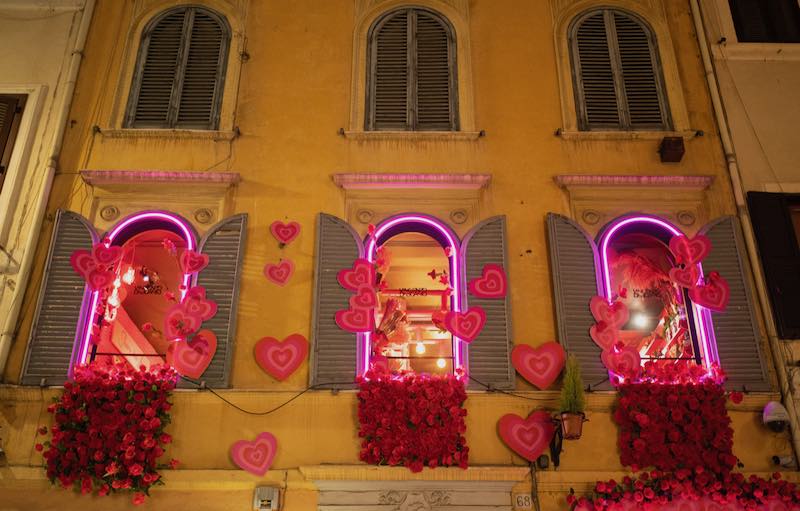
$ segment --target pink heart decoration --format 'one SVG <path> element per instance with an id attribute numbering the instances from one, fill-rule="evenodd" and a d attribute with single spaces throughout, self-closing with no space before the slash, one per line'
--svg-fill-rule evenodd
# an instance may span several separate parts
<path id="1" fill-rule="evenodd" d="M 193 378 L 200 378 L 210 364 L 217 349 L 217 339 L 215 334 L 209 330 L 201 330 L 189 340 L 185 341 L 181 340 L 173 342 L 170 347 L 173 349 L 167 351 L 167 363 L 171 365 L 179 374 Z"/>
<path id="2" fill-rule="evenodd" d="M 335 321 L 340 328 L 347 331 L 355 333 L 370 331 L 374 329 L 374 317 L 372 309 L 351 308 L 344 310 L 340 310 L 335 313 Z"/>
<path id="3" fill-rule="evenodd" d="M 196 273 L 206 268 L 209 262 L 209 255 L 198 253 L 192 250 L 184 250 L 181 255 L 179 261 L 181 269 L 184 274 L 189 274 Z"/>
<path id="4" fill-rule="evenodd" d="M 264 273 L 268 280 L 280 286 L 285 286 L 293 274 L 295 269 L 294 263 L 290 260 L 285 259 L 276 264 L 268 263 L 264 269 Z"/>
<path id="5" fill-rule="evenodd" d="M 98 265 L 102 265 L 109 266 L 117 262 L 122 257 L 122 251 L 121 247 L 115 246 L 106 247 L 103 243 L 98 243 L 93 246 L 92 255 Z"/>
<path id="6" fill-rule="evenodd" d="M 604 321 L 600 321 L 590 326 L 590 336 L 594 342 L 604 350 L 609 350 L 617 342 L 619 330 L 617 328 L 609 327 Z"/>
<path id="7" fill-rule="evenodd" d="M 470 293 L 475 296 L 481 298 L 503 298 L 507 292 L 507 281 L 505 272 L 502 266 L 494 264 L 486 264 L 483 268 L 481 277 L 473 279 L 468 282 L 468 288 Z"/>
<path id="8" fill-rule="evenodd" d="M 202 323 L 202 319 L 198 316 L 190 314 L 184 309 L 183 304 L 174 304 L 166 313 L 164 323 L 164 331 L 167 339 L 172 340 L 186 337 L 197 331 L 200 327 Z"/>
<path id="9" fill-rule="evenodd" d="M 337 279 L 341 286 L 346 289 L 352 291 L 357 291 L 364 286 L 373 286 L 375 282 L 375 270 L 373 265 L 365 259 L 360 259 L 355 260 L 351 269 L 342 269 L 337 275 Z"/>
<path id="10" fill-rule="evenodd" d="M 263 476 L 269 469 L 275 456 L 277 449 L 277 440 L 270 432 L 263 432 L 258 435 L 254 441 L 240 440 L 236 442 L 231 446 L 230 455 L 234 463 L 240 468 L 257 476 Z"/>
<path id="11" fill-rule="evenodd" d="M 205 288 L 201 286 L 195 286 L 188 290 L 182 302 L 183 307 L 187 314 L 198 317 L 203 321 L 211 319 L 216 313 L 218 308 L 216 302 L 206 298 Z"/>
<path id="12" fill-rule="evenodd" d="M 70 260 L 70 264 L 77 273 L 86 279 L 91 271 L 95 268 L 96 264 L 94 258 L 88 250 L 75 250 L 71 255 Z"/>
<path id="13" fill-rule="evenodd" d="M 309 346 L 305 337 L 299 334 L 293 334 L 280 341 L 272 337 L 264 337 L 256 343 L 254 350 L 257 363 L 263 370 L 282 382 L 299 367 L 307 357 Z"/>
<path id="14" fill-rule="evenodd" d="M 349 300 L 351 308 L 356 309 L 356 308 L 369 309 L 377 307 L 378 303 L 377 296 L 373 288 L 367 285 L 366 285 L 359 288 L 355 295 L 351 296 Z"/>
<path id="15" fill-rule="evenodd" d="M 468 343 L 475 339 L 479 335 L 485 324 L 486 318 L 485 312 L 480 306 L 471 307 L 465 312 L 461 312 L 449 311 L 445 317 L 445 325 L 448 331 L 457 337 Z"/>
<path id="16" fill-rule="evenodd" d="M 512 351 L 512 364 L 519 374 L 526 380 L 542 390 L 547 389 L 556 379 L 564 367 L 566 355 L 561 345 L 556 342 L 548 342 L 536 348 L 526 345 L 516 345 Z"/>
<path id="17" fill-rule="evenodd" d="M 288 244 L 292 241 L 299 235 L 301 228 L 300 224 L 294 221 L 285 224 L 280 221 L 275 221 L 270 226 L 270 231 L 275 239 L 284 245 Z"/>
<path id="18" fill-rule="evenodd" d="M 689 264 L 684 268 L 672 267 L 669 272 L 670 279 L 676 284 L 683 287 L 691 289 L 697 286 L 699 277 L 699 270 L 695 264 Z"/>
<path id="19" fill-rule="evenodd" d="M 619 350 L 614 349 L 601 352 L 601 359 L 606 368 L 615 374 L 627 377 L 634 377 L 641 371 L 641 358 L 639 353 L 634 347 L 626 346 Z"/>
<path id="20" fill-rule="evenodd" d="M 525 420 L 514 414 L 505 414 L 498 422 L 498 432 L 504 443 L 515 452 L 529 461 L 535 461 L 544 451 L 548 446 L 555 432 L 555 428 L 548 412 L 540 411 L 534 411 Z"/>
<path id="21" fill-rule="evenodd" d="M 112 271 L 106 270 L 101 270 L 96 268 L 89 271 L 85 278 L 89 287 L 93 290 L 97 291 L 111 285 L 114 281 L 115 275 Z"/>
<path id="22" fill-rule="evenodd" d="M 678 261 L 687 265 L 692 265 L 700 262 L 711 252 L 711 242 L 706 236 L 699 234 L 690 239 L 683 235 L 673 236 L 669 242 L 669 248 Z"/>
<path id="23" fill-rule="evenodd" d="M 724 312 L 730 299 L 730 289 L 728 283 L 716 272 L 712 272 L 705 277 L 705 284 L 697 286 L 689 290 L 689 295 L 692 301 L 697 304 L 717 312 Z"/>
<path id="24" fill-rule="evenodd" d="M 628 321 L 629 313 L 627 306 L 621 301 L 616 301 L 610 305 L 606 298 L 599 296 L 593 296 L 590 302 L 590 307 L 592 314 L 596 321 L 603 321 L 610 327 L 615 328 L 619 328 Z"/>

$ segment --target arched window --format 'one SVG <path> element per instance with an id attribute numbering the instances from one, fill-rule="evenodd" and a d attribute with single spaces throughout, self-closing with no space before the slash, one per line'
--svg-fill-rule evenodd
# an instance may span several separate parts
<path id="1" fill-rule="evenodd" d="M 669 130 L 671 126 L 668 104 L 658 54 L 656 39 L 650 27 L 637 16 L 617 9 L 598 9 L 580 15 L 572 23 L 569 32 L 575 94 L 580 130 Z"/>
<path id="2" fill-rule="evenodd" d="M 218 129 L 220 111 L 230 37 L 230 29 L 224 17 L 206 8 L 190 6 L 171 9 L 159 15 L 148 24 L 143 33 L 124 124 L 128 128 Z"/>
<path id="3" fill-rule="evenodd" d="M 456 50 L 455 33 L 450 23 L 441 15 L 430 10 L 421 8 L 404 8 L 389 12 L 375 21 L 371 27 L 368 35 L 367 66 L 367 89 L 365 130 L 454 131 L 459 130 L 458 111 L 458 92 L 456 72 Z"/>

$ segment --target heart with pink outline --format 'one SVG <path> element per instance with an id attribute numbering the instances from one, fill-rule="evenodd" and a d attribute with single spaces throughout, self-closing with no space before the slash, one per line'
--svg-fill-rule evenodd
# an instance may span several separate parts
<path id="1" fill-rule="evenodd" d="M 507 293 L 507 281 L 506 274 L 502 266 L 495 264 L 487 264 L 483 267 L 481 277 L 473 279 L 468 282 L 468 289 L 471 294 L 480 298 L 488 298 L 492 299 L 505 297 Z"/>
<path id="2" fill-rule="evenodd" d="M 179 262 L 183 274 L 190 274 L 199 272 L 206 268 L 209 263 L 209 255 L 198 253 L 193 250 L 187 250 L 189 249 L 183 251 L 180 257 Z"/>
<path id="3" fill-rule="evenodd" d="M 240 440 L 234 443 L 230 449 L 230 455 L 233 461 L 238 467 L 259 477 L 264 476 L 271 466 L 277 451 L 277 440 L 270 432 L 261 432 L 254 441 Z"/>
<path id="4" fill-rule="evenodd" d="M 298 222 L 292 221 L 287 224 L 280 221 L 274 221 L 269 228 L 271 233 L 276 240 L 285 245 L 290 243 L 300 234 L 301 228 L 300 224 Z"/>
<path id="5" fill-rule="evenodd" d="M 471 307 L 465 312 L 449 311 L 445 317 L 445 325 L 448 331 L 465 342 L 469 343 L 475 339 L 481 332 L 486 322 L 486 315 L 484 310 L 478 306 Z"/>
<path id="6" fill-rule="evenodd" d="M 308 355 L 309 343 L 302 334 L 291 334 L 282 341 L 272 337 L 264 337 L 257 342 L 254 348 L 255 359 L 260 367 L 266 372 L 282 382 L 289 376 L 301 365 Z"/>
<path id="7" fill-rule="evenodd" d="M 285 259 L 276 264 L 269 263 L 264 266 L 264 273 L 268 280 L 280 286 L 285 286 L 293 274 L 295 269 L 294 263 L 290 260 Z"/>
<path id="8" fill-rule="evenodd" d="M 352 268 L 340 270 L 337 275 L 337 280 L 342 287 L 351 291 L 357 291 L 364 286 L 373 286 L 375 281 L 375 269 L 372 263 L 363 258 L 359 258 L 354 261 Z"/>
<path id="9" fill-rule="evenodd" d="M 505 414 L 498 422 L 498 432 L 504 443 L 516 453 L 531 462 L 536 461 L 548 446 L 555 432 L 555 427 L 548 412 L 540 411 L 534 411 L 525 419 L 515 414 Z"/>
<path id="10" fill-rule="evenodd" d="M 179 340 L 172 343 L 167 353 L 167 363 L 173 367 L 179 374 L 197 379 L 201 377 L 210 364 L 217 349 L 217 336 L 211 331 L 206 329 L 200 331 L 187 341 Z"/>
<path id="11" fill-rule="evenodd" d="M 547 342 L 535 348 L 528 345 L 518 345 L 513 348 L 511 357 L 513 366 L 523 378 L 540 389 L 545 390 L 557 379 L 565 364 L 566 356 L 562 346 L 556 342 Z"/>

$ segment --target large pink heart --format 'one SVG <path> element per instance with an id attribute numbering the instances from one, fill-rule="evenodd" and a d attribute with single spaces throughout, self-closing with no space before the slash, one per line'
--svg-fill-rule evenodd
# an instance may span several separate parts
<path id="1" fill-rule="evenodd" d="M 480 333 L 485 325 L 486 317 L 485 311 L 480 306 L 471 307 L 465 312 L 449 311 L 445 317 L 445 325 L 448 331 L 457 337 L 468 343 L 474 340 Z"/>
<path id="2" fill-rule="evenodd" d="M 352 291 L 356 291 L 363 286 L 373 286 L 375 282 L 375 270 L 373 265 L 365 259 L 356 259 L 351 269 L 344 269 L 338 272 L 337 279 L 341 286 L 346 289 Z"/>
<path id="3" fill-rule="evenodd" d="M 374 289 L 370 286 L 366 285 L 359 288 L 355 295 L 351 296 L 349 300 L 351 308 L 356 308 L 369 309 L 377 307 L 378 303 L 377 296 Z"/>
<path id="4" fill-rule="evenodd" d="M 234 463 L 239 467 L 246 471 L 258 476 L 263 476 L 269 469 L 275 456 L 277 449 L 277 440 L 270 432 L 263 432 L 258 435 L 254 441 L 240 440 L 236 442 L 231 446 L 230 455 Z"/>
<path id="5" fill-rule="evenodd" d="M 547 389 L 556 379 L 564 367 L 566 355 L 561 345 L 556 342 L 547 342 L 536 348 L 526 345 L 516 345 L 512 351 L 512 364 L 522 377 L 542 390 Z"/>
<path id="6" fill-rule="evenodd" d="M 264 273 L 268 280 L 280 286 L 285 286 L 293 274 L 295 268 L 294 263 L 290 260 L 285 259 L 276 264 L 268 263 L 264 269 Z"/>
<path id="7" fill-rule="evenodd" d="M 601 353 L 601 359 L 606 368 L 615 374 L 626 377 L 634 377 L 638 375 L 641 369 L 641 358 L 639 353 L 634 347 L 626 346 L 619 350 L 614 349 L 606 350 Z"/>
<path id="8" fill-rule="evenodd" d="M 724 312 L 730 299 L 730 289 L 728 283 L 716 272 L 712 272 L 705 277 L 705 283 L 689 290 L 689 295 L 692 301 L 697 304 L 717 312 Z"/>
<path id="9" fill-rule="evenodd" d="M 473 279 L 468 282 L 468 288 L 470 293 L 475 296 L 481 298 L 501 298 L 505 296 L 507 292 L 507 281 L 505 272 L 502 266 L 494 264 L 486 264 L 483 268 L 481 277 Z"/>
<path id="10" fill-rule="evenodd" d="M 619 332 L 618 328 L 611 327 L 603 321 L 599 321 L 590 327 L 590 336 L 594 342 L 604 350 L 609 350 L 617 341 L 619 336 Z"/>
<path id="11" fill-rule="evenodd" d="M 122 257 L 122 249 L 118 246 L 113 246 L 107 247 L 102 243 L 98 243 L 93 246 L 92 254 L 97 264 L 107 266 L 109 266 L 117 262 Z"/>
<path id="12" fill-rule="evenodd" d="M 340 328 L 347 331 L 355 333 L 370 331 L 374 329 L 374 315 L 372 309 L 352 308 L 340 310 L 335 313 L 335 321 Z"/>
<path id="13" fill-rule="evenodd" d="M 189 289 L 183 299 L 182 304 L 185 311 L 190 315 L 197 316 L 203 321 L 211 319 L 216 313 L 218 308 L 216 302 L 206 298 L 205 288 L 201 286 L 196 286 Z"/>
<path id="14" fill-rule="evenodd" d="M 270 231 L 275 239 L 284 245 L 288 244 L 292 241 L 299 235 L 301 228 L 300 224 L 294 221 L 290 221 L 287 225 L 280 221 L 275 221 L 270 226 Z"/>
<path id="15" fill-rule="evenodd" d="M 621 301 L 616 301 L 610 305 L 606 298 L 599 296 L 593 296 L 590 302 L 590 309 L 595 320 L 605 322 L 609 327 L 618 328 L 625 324 L 628 321 L 629 313 L 627 306 Z"/>
<path id="16" fill-rule="evenodd" d="M 70 259 L 70 264 L 77 273 L 86 279 L 92 269 L 94 269 L 96 265 L 94 258 L 88 250 L 79 250 L 81 249 L 72 252 Z"/>
<path id="17" fill-rule="evenodd" d="M 498 432 L 505 444 L 518 454 L 529 461 L 535 461 L 544 451 L 548 446 L 555 432 L 555 428 L 548 412 L 540 411 L 534 411 L 525 420 L 514 414 L 504 415 L 498 422 Z"/>
<path id="18" fill-rule="evenodd" d="M 272 337 L 265 337 L 257 342 L 254 349 L 256 361 L 263 370 L 282 382 L 297 369 L 307 357 L 309 345 L 305 337 L 300 334 L 293 334 L 280 341 Z"/>
<path id="19" fill-rule="evenodd" d="M 188 341 L 180 340 L 176 341 L 171 344 L 171 349 L 167 351 L 167 363 L 173 367 L 179 374 L 197 379 L 201 377 L 210 364 L 217 349 L 217 339 L 215 334 L 209 330 L 201 330 Z"/>
<path id="20" fill-rule="evenodd" d="M 109 286 L 114 282 L 115 274 L 109 270 L 102 270 L 97 267 L 89 271 L 88 275 L 85 276 L 86 282 L 91 289 L 97 291 Z"/>
<path id="21" fill-rule="evenodd" d="M 690 264 L 683 268 L 674 267 L 670 269 L 669 274 L 671 281 L 678 285 L 689 289 L 693 288 L 697 285 L 699 277 L 699 270 L 695 264 Z"/>
<path id="22" fill-rule="evenodd" d="M 174 304 L 166 313 L 164 323 L 164 331 L 167 339 L 172 340 L 180 338 L 184 338 L 198 330 L 202 323 L 202 319 L 198 316 L 190 314 L 184 309 L 183 304 Z"/>
<path id="23" fill-rule="evenodd" d="M 679 262 L 689 265 L 697 264 L 705 258 L 711 250 L 711 242 L 706 236 L 699 234 L 690 239 L 683 235 L 674 236 L 670 239 L 669 244 L 670 250 Z"/>
<path id="24" fill-rule="evenodd" d="M 209 262 L 209 256 L 206 254 L 201 254 L 191 250 L 184 250 L 180 257 L 179 261 L 181 269 L 184 274 L 189 274 L 196 273 L 206 268 Z"/>

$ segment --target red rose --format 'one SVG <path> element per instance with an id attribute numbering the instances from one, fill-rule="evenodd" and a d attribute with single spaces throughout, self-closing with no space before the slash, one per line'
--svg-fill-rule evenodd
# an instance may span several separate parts
<path id="1" fill-rule="evenodd" d="M 135 492 L 132 501 L 134 505 L 140 505 L 144 503 L 146 499 L 146 495 L 144 493 L 140 492 Z"/>

